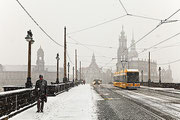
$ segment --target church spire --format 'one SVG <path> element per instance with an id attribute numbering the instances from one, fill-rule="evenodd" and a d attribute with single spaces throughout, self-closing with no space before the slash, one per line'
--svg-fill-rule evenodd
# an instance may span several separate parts
<path id="1" fill-rule="evenodd" d="M 125 33 L 124 30 L 124 26 L 122 25 L 121 37 L 122 35 L 123 37 Z"/>
<path id="2" fill-rule="evenodd" d="M 96 61 L 94 53 L 93 52 L 92 61 L 94 64 Z"/>
<path id="3" fill-rule="evenodd" d="M 132 36 L 131 45 L 131 47 L 132 45 L 131 50 L 136 50 L 136 47 L 134 37 L 134 31 L 132 29 Z"/>

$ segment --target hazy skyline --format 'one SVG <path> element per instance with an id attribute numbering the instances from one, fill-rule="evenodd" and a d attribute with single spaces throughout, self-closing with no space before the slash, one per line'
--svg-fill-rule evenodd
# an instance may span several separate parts
<path id="1" fill-rule="evenodd" d="M 54 40 L 63 45 L 64 35 L 64 26 L 67 26 L 67 33 L 69 33 L 83 29 L 118 17 L 126 14 L 123 8 L 118 0 L 75 0 L 52 0 L 54 1 L 46 0 L 19 0 L 27 10 L 38 23 Z M 0 9 L 1 18 L 0 21 L 0 38 L 1 42 L 0 47 L 0 53 L 1 57 L 0 64 L 5 65 L 27 65 L 27 50 L 28 44 L 25 39 L 26 33 L 31 28 L 35 42 L 32 46 L 32 64 L 35 64 L 36 60 L 37 51 L 41 45 L 45 53 L 45 65 L 56 65 L 56 54 L 60 53 L 60 65 L 63 66 L 63 47 L 58 46 L 47 37 L 36 25 L 23 10 L 19 5 L 16 0 L 1 0 Z M 122 25 L 124 26 L 124 30 L 128 40 L 128 46 L 130 46 L 132 35 L 132 31 L 134 31 L 134 37 L 135 41 L 139 40 L 143 36 L 155 27 L 160 21 L 141 18 L 131 16 L 127 16 L 120 19 L 80 32 L 72 34 L 68 34 L 67 39 L 67 45 L 69 56 L 74 63 L 74 50 L 78 49 L 78 61 L 82 61 L 82 65 L 87 67 L 90 63 L 93 52 L 95 54 L 98 66 L 102 67 L 112 59 L 117 57 L 117 51 L 119 44 L 119 36 L 122 29 Z M 132 14 L 154 18 L 163 20 L 167 18 L 172 14 L 179 9 L 180 1 L 178 0 L 157 0 L 146 1 L 144 0 L 122 0 L 123 3 L 128 12 Z M 179 32 L 180 25 L 180 21 L 177 22 L 164 24 L 157 29 L 137 44 L 136 47 L 138 52 L 172 36 Z M 172 46 L 174 47 L 169 47 L 156 51 L 156 49 L 150 49 L 152 52 L 151 56 L 153 60 L 157 61 L 158 64 L 170 62 L 180 58 L 180 54 L 178 54 L 179 49 L 180 46 Z M 173 78 L 178 82 L 180 82 L 180 76 L 178 72 L 180 65 L 180 61 L 171 65 L 173 73 Z M 180 36 L 178 36 L 158 46 L 160 48 L 166 46 L 176 45 L 179 42 Z M 180 20 L 180 11 L 170 19 L 171 20 Z M 113 60 L 107 67 L 115 69 L 116 60 Z M 148 51 L 147 51 L 139 55 L 140 58 L 147 59 Z M 98 46 L 77 45 L 71 43 L 76 43 L 79 42 L 83 44 L 97 45 Z M 78 41 L 71 40 L 68 36 L 69 36 Z M 113 47 L 112 48 L 100 47 L 101 46 Z M 168 65 L 162 67 L 167 68 Z"/>

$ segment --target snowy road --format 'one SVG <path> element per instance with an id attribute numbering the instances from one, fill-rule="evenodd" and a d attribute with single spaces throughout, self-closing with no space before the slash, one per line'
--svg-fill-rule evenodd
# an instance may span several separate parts
<path id="1" fill-rule="evenodd" d="M 180 94 L 179 90 L 175 90 L 171 88 L 155 88 L 143 87 L 137 90 L 128 90 L 115 87 L 111 85 L 103 85 L 103 87 L 111 91 L 112 93 L 117 94 L 116 96 L 120 95 L 121 97 L 126 98 L 127 98 L 127 104 L 129 104 L 128 101 L 129 100 L 146 109 L 149 113 L 155 117 L 156 116 L 157 116 L 156 120 L 157 119 L 167 119 L 168 120 L 175 119 L 179 120 L 180 118 Z M 140 110 L 140 112 L 144 112 L 141 110 Z M 143 119 L 147 119 L 149 118 L 145 118 Z M 158 115 L 160 117 L 158 118 Z M 138 108 L 141 109 L 140 107 Z M 113 97 L 112 99 L 114 99 Z M 133 115 L 132 117 L 134 117 Z"/>
<path id="2" fill-rule="evenodd" d="M 44 113 L 36 113 L 37 110 L 35 106 L 15 116 L 9 119 L 12 120 L 96 120 L 97 118 L 97 110 L 96 103 L 98 99 L 102 99 L 93 89 L 90 85 L 80 85 L 78 86 L 73 88 L 68 91 L 70 92 L 65 92 L 55 97 L 48 97 L 48 101 L 49 102 L 45 103 Z"/>

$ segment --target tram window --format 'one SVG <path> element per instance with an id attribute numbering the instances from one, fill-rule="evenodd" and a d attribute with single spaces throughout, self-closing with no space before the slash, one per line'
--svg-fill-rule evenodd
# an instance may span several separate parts
<path id="1" fill-rule="evenodd" d="M 139 82 L 139 73 L 137 72 L 129 72 L 131 73 L 127 73 L 127 79 L 128 81 L 126 82 Z"/>
<path id="2" fill-rule="evenodd" d="M 127 76 L 123 75 L 121 76 L 120 77 L 120 81 L 122 82 L 126 82 L 126 77 Z"/>

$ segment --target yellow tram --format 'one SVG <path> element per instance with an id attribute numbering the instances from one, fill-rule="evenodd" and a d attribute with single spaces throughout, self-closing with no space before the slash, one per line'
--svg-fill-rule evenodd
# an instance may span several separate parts
<path id="1" fill-rule="evenodd" d="M 115 72 L 114 75 L 114 80 L 113 84 L 114 86 L 128 89 L 135 89 L 140 88 L 139 77 L 139 73 L 138 69 L 125 69 L 123 72 L 123 70 L 120 72 Z"/>

